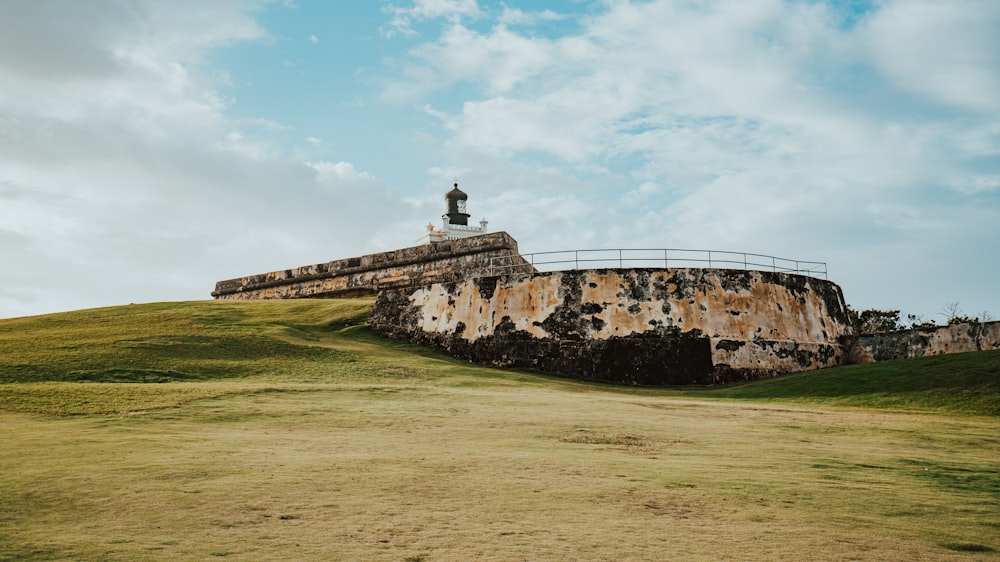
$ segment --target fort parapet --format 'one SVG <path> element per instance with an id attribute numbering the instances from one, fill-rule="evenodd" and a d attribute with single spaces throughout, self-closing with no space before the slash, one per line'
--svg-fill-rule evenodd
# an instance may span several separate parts
<path id="1" fill-rule="evenodd" d="M 519 255 L 516 241 L 504 231 L 472 237 L 450 240 L 335 261 L 237 278 L 218 282 L 211 296 L 219 299 L 242 300 L 349 297 L 376 294 L 383 290 L 424 286 L 435 283 L 446 283 L 490 274 L 495 263 L 512 264 L 515 271 L 527 273 L 536 271 Z"/>
<path id="2" fill-rule="evenodd" d="M 394 337 L 436 345 L 461 358 L 506 367 L 530 368 L 570 377 L 640 385 L 708 384 L 759 378 L 844 364 L 851 329 L 841 289 L 832 282 L 807 276 L 772 272 L 697 268 L 580 270 L 484 277 L 381 293 L 368 322 L 373 328 Z"/>

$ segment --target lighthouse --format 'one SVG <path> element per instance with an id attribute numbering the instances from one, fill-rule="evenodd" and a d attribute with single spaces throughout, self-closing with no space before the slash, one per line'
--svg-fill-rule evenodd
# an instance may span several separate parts
<path id="1" fill-rule="evenodd" d="M 454 225 L 467 226 L 469 215 L 466 210 L 468 195 L 458 188 L 458 183 L 456 182 L 453 189 L 445 195 L 447 213 L 443 216 L 448 218 L 447 224 Z"/>
<path id="2" fill-rule="evenodd" d="M 418 244 L 423 244 L 471 237 L 486 234 L 488 221 L 484 219 L 479 222 L 479 226 L 469 226 L 468 221 L 470 215 L 467 211 L 468 194 L 459 189 L 457 181 L 452 189 L 445 194 L 446 212 L 441 216 L 442 224 L 441 229 L 435 229 L 431 223 L 427 225 L 426 233 L 416 240 Z"/>

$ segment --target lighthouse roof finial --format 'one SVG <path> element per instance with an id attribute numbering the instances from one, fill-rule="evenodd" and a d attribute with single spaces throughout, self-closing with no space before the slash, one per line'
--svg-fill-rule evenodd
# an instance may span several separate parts
<path id="1" fill-rule="evenodd" d="M 456 181 L 452 190 L 448 192 L 445 196 L 446 200 L 455 199 L 467 199 L 467 194 L 460 190 L 458 186 L 458 182 Z"/>

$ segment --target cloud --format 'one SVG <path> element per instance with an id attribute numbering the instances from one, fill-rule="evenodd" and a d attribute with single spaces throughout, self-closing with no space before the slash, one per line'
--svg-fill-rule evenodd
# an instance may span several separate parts
<path id="1" fill-rule="evenodd" d="M 427 73 L 413 76 L 422 81 L 421 89 L 426 90 L 445 87 L 457 81 L 473 81 L 487 84 L 489 93 L 500 94 L 509 91 L 527 78 L 537 74 L 540 70 L 554 64 L 553 53 L 546 41 L 522 36 L 501 26 L 495 28 L 486 36 L 457 24 L 448 29 L 437 43 L 419 46 L 410 53 L 425 64 L 420 68 Z"/>
<path id="2" fill-rule="evenodd" d="M 993 174 L 991 175 L 972 176 L 953 178 L 950 182 L 950 186 L 957 191 L 971 195 L 985 193 L 996 191 L 1000 191 L 1000 174 Z"/>
<path id="3" fill-rule="evenodd" d="M 438 39 L 411 50 L 416 67 L 390 93 L 416 95 L 460 81 L 478 86 L 481 96 L 464 101 L 457 112 L 435 107 L 456 146 L 509 154 L 537 151 L 571 163 L 613 162 L 616 158 L 640 156 L 646 173 L 659 169 L 662 180 L 709 181 L 716 175 L 738 173 L 764 165 L 787 172 L 814 165 L 852 182 L 860 176 L 842 163 L 865 164 L 882 182 L 893 169 L 899 183 L 909 181 L 911 168 L 938 147 L 941 134 L 950 135 L 949 142 L 961 144 L 986 133 L 985 128 L 950 122 L 946 114 L 926 114 L 921 121 L 903 121 L 885 107 L 896 100 L 878 97 L 868 106 L 866 96 L 884 96 L 878 85 L 855 83 L 856 73 L 886 72 L 890 81 L 898 78 L 890 69 L 924 57 L 908 56 L 894 62 L 883 55 L 892 45 L 913 46 L 927 15 L 909 17 L 903 30 L 877 43 L 870 39 L 885 21 L 898 22 L 911 4 L 888 4 L 873 13 L 866 25 L 844 29 L 840 15 L 821 5 L 775 2 L 758 3 L 722 2 L 707 6 L 663 2 L 610 3 L 605 13 L 590 18 L 583 32 L 553 39 L 520 34 L 500 24 L 480 33 L 456 23 L 446 27 Z M 985 105 L 999 98 L 988 86 L 1000 72 L 993 62 L 995 37 L 976 32 L 948 55 L 928 61 L 932 77 L 943 59 L 962 62 L 963 71 L 941 88 L 967 92 Z M 956 34 L 976 16 L 976 10 L 951 10 L 948 26 Z M 877 67 L 865 66 L 874 51 L 879 57 Z M 673 179 L 674 170 L 692 169 Z M 986 146 L 995 147 L 995 136 L 990 136 Z M 981 104 L 972 99 L 970 107 L 977 110 Z M 928 77 L 925 85 L 940 82 Z M 716 38 L 708 44 L 701 37 Z"/>
<path id="4" fill-rule="evenodd" d="M 661 129 L 680 117 L 692 122 L 704 116 L 737 116 L 758 121 L 764 118 L 787 120 L 790 112 L 808 115 L 823 107 L 822 100 L 814 99 L 799 78 L 814 61 L 798 53 L 835 43 L 821 9 L 805 7 L 777 15 L 774 3 L 751 9 L 740 3 L 723 3 L 714 8 L 678 7 L 665 1 L 637 4 L 615 3 L 608 12 L 592 19 L 583 33 L 552 39 L 517 33 L 500 24 L 482 33 L 456 24 L 446 28 L 437 42 L 420 45 L 410 52 L 420 64 L 411 70 L 406 82 L 388 90 L 394 96 L 416 95 L 457 82 L 469 82 L 482 87 L 483 99 L 468 100 L 446 124 L 470 143 L 498 149 L 554 151 L 561 158 L 592 158 L 597 152 L 611 150 L 632 131 Z M 793 43 L 782 48 L 771 48 L 779 39 Z M 715 37 L 709 46 L 699 38 L 708 36 Z M 784 23 L 775 24 L 771 19 L 784 15 Z M 507 130 L 509 126 L 522 127 L 520 131 Z M 547 121 L 534 126 L 542 115 Z M 771 33 L 778 37 L 764 40 Z"/>
<path id="5" fill-rule="evenodd" d="M 369 181 L 373 179 L 370 175 L 364 172 L 358 172 L 353 165 L 347 162 L 329 163 L 331 162 L 307 162 L 306 165 L 317 172 L 317 178 L 320 183 L 331 184 L 336 184 L 340 182 L 344 182 Z"/>
<path id="6" fill-rule="evenodd" d="M 409 35 L 415 34 L 412 28 L 413 23 L 441 18 L 454 22 L 457 22 L 464 18 L 479 18 L 482 13 L 476 0 L 414 0 L 408 7 L 399 7 L 389 4 L 383 10 L 392 15 L 392 19 L 382 30 L 383 34 L 390 37 L 398 33 Z"/>
<path id="7" fill-rule="evenodd" d="M 532 26 L 542 22 L 557 21 L 567 19 L 566 15 L 560 14 L 548 9 L 534 12 L 527 12 L 519 9 L 504 5 L 501 14 L 498 19 L 501 24 L 505 26 Z"/>
<path id="8" fill-rule="evenodd" d="M 861 36 L 867 43 L 879 69 L 899 88 L 925 95 L 929 100 L 967 110 L 997 113 L 1000 109 L 1000 23 L 1000 10 L 995 2 L 988 0 L 949 2 L 915 0 L 908 2 L 887 3 L 867 21 Z"/>
<path id="9" fill-rule="evenodd" d="M 308 39 L 312 44 L 316 44 L 319 42 L 319 38 L 315 35 L 310 35 L 308 38 Z"/>

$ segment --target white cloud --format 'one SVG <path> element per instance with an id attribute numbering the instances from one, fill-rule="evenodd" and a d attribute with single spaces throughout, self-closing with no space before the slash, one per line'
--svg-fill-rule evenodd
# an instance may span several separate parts
<path id="1" fill-rule="evenodd" d="M 474 145 L 499 149 L 552 151 L 563 158 L 589 158 L 598 152 L 610 150 L 633 129 L 657 129 L 668 115 L 680 115 L 696 120 L 702 116 L 741 116 L 745 118 L 785 120 L 818 113 L 823 105 L 799 78 L 813 61 L 800 54 L 803 50 L 818 49 L 834 42 L 821 9 L 804 7 L 790 10 L 783 23 L 774 24 L 777 3 L 756 4 L 754 9 L 731 3 L 707 9 L 690 6 L 679 8 L 664 1 L 639 4 L 614 4 L 605 15 L 592 19 L 585 33 L 554 40 L 518 34 L 500 25 L 482 34 L 456 24 L 448 27 L 437 42 L 424 44 L 411 52 L 422 64 L 411 71 L 407 82 L 389 90 L 391 96 L 415 95 L 462 80 L 483 86 L 484 99 L 466 101 L 462 113 L 450 118 L 448 125 Z M 779 39 L 793 42 L 787 46 L 770 44 Z M 773 32 L 777 39 L 765 40 L 760 37 Z M 708 44 L 701 37 L 714 37 Z"/>
<path id="2" fill-rule="evenodd" d="M 996 191 L 1000 191 L 1000 174 L 990 174 L 992 175 L 972 176 L 953 178 L 949 181 L 949 185 L 954 189 L 962 193 L 972 195 Z"/>
<path id="3" fill-rule="evenodd" d="M 482 13 L 476 0 L 413 0 L 409 7 L 397 7 L 390 4 L 383 9 L 393 16 L 387 27 L 381 29 L 384 35 L 391 36 L 397 33 L 414 34 L 412 23 L 441 18 L 454 22 L 460 21 L 464 18 L 479 18 Z"/>
<path id="4" fill-rule="evenodd" d="M 557 21 L 567 19 L 566 15 L 560 14 L 548 9 L 540 11 L 528 12 L 505 5 L 498 19 L 501 24 L 507 26 L 513 25 L 518 26 L 528 26 L 535 25 L 541 22 Z"/>
<path id="5" fill-rule="evenodd" d="M 310 35 L 308 38 L 308 39 L 312 44 L 316 44 L 319 42 L 319 38 L 315 35 Z"/>
<path id="6" fill-rule="evenodd" d="M 852 175 L 837 160 L 903 170 L 925 157 L 935 141 L 919 133 L 930 128 L 943 129 L 932 121 L 915 126 L 878 115 L 857 100 L 865 86 L 851 84 L 851 71 L 866 60 L 867 51 L 854 45 L 856 32 L 868 36 L 872 25 L 859 30 L 840 28 L 839 16 L 820 5 L 725 2 L 706 6 L 659 2 L 610 4 L 607 12 L 591 19 L 584 33 L 554 40 L 517 34 L 500 24 L 483 34 L 455 24 L 447 27 L 438 41 L 418 47 L 411 53 L 420 64 L 410 73 L 408 83 L 390 92 L 415 94 L 462 80 L 481 86 L 482 97 L 465 101 L 458 113 L 434 109 L 451 131 L 456 145 L 497 152 L 542 151 L 563 160 L 581 162 L 641 154 L 652 168 L 669 162 L 686 168 L 703 167 L 707 176 L 744 170 L 765 163 L 787 169 L 802 165 L 824 165 Z M 978 134 L 978 128 L 957 133 L 964 138 Z M 876 17 L 882 18 L 895 7 L 887 5 Z M 955 88 L 975 90 L 973 82 Z M 1000 65 L 978 65 L 983 72 Z"/>
<path id="7" fill-rule="evenodd" d="M 340 162 L 336 163 L 326 162 L 307 162 L 306 165 L 317 172 L 318 181 L 322 183 L 334 183 L 341 181 L 352 182 L 358 180 L 368 181 L 373 179 L 367 172 L 358 172 L 353 165 L 347 162 Z"/>
<path id="8" fill-rule="evenodd" d="M 438 43 L 417 48 L 411 53 L 424 61 L 433 72 L 423 78 L 434 83 L 424 84 L 425 89 L 440 88 L 459 80 L 481 81 L 488 84 L 490 93 L 506 93 L 525 79 L 534 75 L 554 62 L 550 48 L 544 40 L 527 38 L 510 31 L 503 27 L 497 27 L 487 35 L 481 35 L 460 25 L 454 25 L 447 30 Z"/>
<path id="9" fill-rule="evenodd" d="M 1000 6 L 992 0 L 967 0 L 960 2 L 947 2 L 923 0 L 887 3 L 868 22 L 861 37 L 868 42 L 872 54 L 880 69 L 901 88 L 924 94 L 933 100 L 965 109 L 997 113 L 1000 109 Z"/>
<path id="10" fill-rule="evenodd" d="M 264 130 L 269 131 L 274 131 L 291 130 L 291 127 L 271 119 L 259 118 L 244 119 L 241 122 L 259 127 Z"/>

